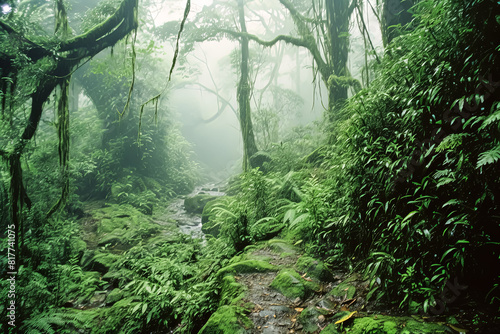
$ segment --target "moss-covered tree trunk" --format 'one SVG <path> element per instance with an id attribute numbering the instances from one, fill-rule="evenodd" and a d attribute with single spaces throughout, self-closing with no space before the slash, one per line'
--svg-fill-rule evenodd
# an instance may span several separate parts
<path id="1" fill-rule="evenodd" d="M 239 115 L 239 119 L 243 142 L 243 171 L 247 171 L 252 167 L 250 163 L 250 157 L 254 155 L 258 150 L 255 140 L 251 116 L 250 99 L 251 88 L 250 87 L 248 63 L 249 63 L 249 38 L 243 35 L 240 39 L 241 51 L 240 78 L 237 89 L 237 95 Z M 238 12 L 241 32 L 245 34 L 247 33 L 245 20 L 244 5 L 244 0 L 238 0 Z"/>

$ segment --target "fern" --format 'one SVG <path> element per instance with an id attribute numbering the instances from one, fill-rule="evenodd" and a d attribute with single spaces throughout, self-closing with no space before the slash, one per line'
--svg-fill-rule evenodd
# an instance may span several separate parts
<path id="1" fill-rule="evenodd" d="M 497 145 L 496 147 L 492 149 L 482 153 L 479 155 L 479 159 L 477 164 L 477 168 L 479 168 L 483 166 L 497 162 L 500 158 L 500 145 Z"/>

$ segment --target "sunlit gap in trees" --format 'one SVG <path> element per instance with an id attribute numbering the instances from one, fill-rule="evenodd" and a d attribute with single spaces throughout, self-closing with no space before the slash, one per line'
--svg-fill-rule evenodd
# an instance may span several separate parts
<path id="1" fill-rule="evenodd" d="M 12 11 L 12 7 L 8 4 L 3 4 L 0 6 L 1 8 L 2 14 L 8 14 Z"/>
<path id="2" fill-rule="evenodd" d="M 186 5 L 186 0 L 181 1 L 177 0 L 173 1 L 165 2 L 161 1 L 153 6 L 152 12 L 156 13 L 154 17 L 155 24 L 162 24 L 168 21 L 172 20 L 176 20 L 181 17 Z M 201 11 L 204 6 L 210 6 L 214 0 L 191 0 L 191 14 L 189 14 L 194 16 L 197 12 Z"/>

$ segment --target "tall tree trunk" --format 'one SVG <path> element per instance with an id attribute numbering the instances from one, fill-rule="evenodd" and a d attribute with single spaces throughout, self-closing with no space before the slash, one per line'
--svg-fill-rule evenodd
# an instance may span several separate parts
<path id="1" fill-rule="evenodd" d="M 349 46 L 349 24 L 352 11 L 350 1 L 340 0 L 326 0 L 325 2 L 328 26 L 328 38 L 330 41 L 330 49 L 328 62 L 333 75 L 337 77 L 348 77 L 347 65 Z M 327 80 L 327 86 L 329 91 L 328 100 L 329 115 L 331 120 L 333 120 L 334 109 L 342 104 L 347 99 L 348 93 L 348 85 L 344 84 L 344 80 Z"/>
<path id="2" fill-rule="evenodd" d="M 237 89 L 237 96 L 239 112 L 239 120 L 242 134 L 243 144 L 243 171 L 246 171 L 252 167 L 250 163 L 250 157 L 258 151 L 253 131 L 253 127 L 251 118 L 250 99 L 250 88 L 248 67 L 249 57 L 249 38 L 243 35 L 240 39 L 241 51 L 240 80 Z M 238 0 L 238 8 L 240 27 L 242 33 L 247 33 L 244 9 L 244 0 Z"/>
<path id="3" fill-rule="evenodd" d="M 383 3 L 383 9 L 382 7 L 383 14 L 381 20 L 381 29 L 384 47 L 385 47 L 396 37 L 400 35 L 401 29 L 406 29 L 404 26 L 411 22 L 412 18 L 412 14 L 408 11 L 416 2 L 416 0 L 385 0 Z"/>

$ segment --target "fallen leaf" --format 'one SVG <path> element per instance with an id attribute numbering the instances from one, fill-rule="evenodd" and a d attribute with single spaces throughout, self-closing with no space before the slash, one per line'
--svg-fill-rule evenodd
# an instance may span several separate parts
<path id="1" fill-rule="evenodd" d="M 466 333 L 470 330 L 460 328 L 450 324 L 447 324 L 447 326 L 448 326 L 454 330 L 458 332 Z"/>
<path id="2" fill-rule="evenodd" d="M 353 314 L 357 313 L 357 311 L 352 311 L 354 312 L 351 312 L 347 315 L 343 317 L 339 320 L 334 323 L 337 324 L 344 322 L 349 319 L 353 316 Z"/>
<path id="3" fill-rule="evenodd" d="M 295 311 L 300 313 L 301 312 L 305 309 L 303 308 L 295 308 Z"/>

